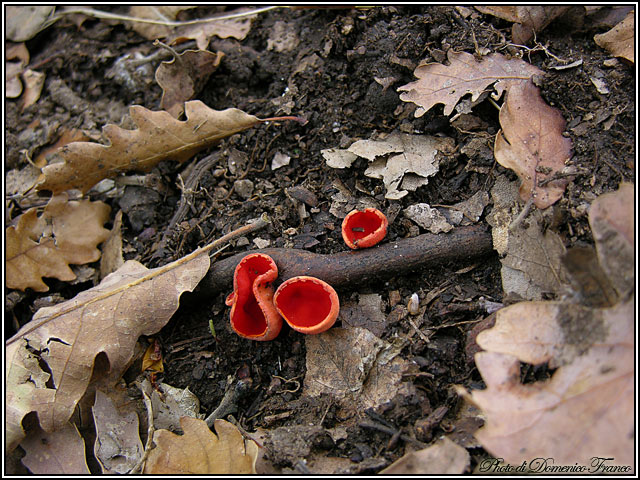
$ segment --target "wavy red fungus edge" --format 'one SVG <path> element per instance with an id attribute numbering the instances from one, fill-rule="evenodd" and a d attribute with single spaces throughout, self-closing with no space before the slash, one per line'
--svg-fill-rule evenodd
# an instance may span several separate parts
<path id="1" fill-rule="evenodd" d="M 355 210 L 349 213 L 344 219 L 342 225 L 342 237 L 346 244 L 352 249 L 365 248 L 373 246 L 380 242 L 385 236 L 387 232 L 388 221 L 385 215 L 377 209 L 373 208 L 367 208 L 363 210 Z"/>
<path id="2" fill-rule="evenodd" d="M 274 290 L 272 283 L 277 277 L 278 269 L 272 258 L 264 254 L 255 253 L 246 256 L 237 265 L 234 272 L 234 291 L 226 298 L 226 305 L 231 306 L 230 319 L 232 329 L 239 335 L 245 338 L 261 341 L 268 341 L 277 337 L 282 327 L 282 318 L 273 304 Z"/>
<path id="3" fill-rule="evenodd" d="M 335 322 L 338 316 L 340 306 L 337 293 L 329 284 L 317 278 L 308 276 L 298 276 L 290 279 L 281 284 L 276 291 L 274 297 L 274 303 L 277 310 L 292 329 L 305 334 L 317 334 L 328 330 Z"/>

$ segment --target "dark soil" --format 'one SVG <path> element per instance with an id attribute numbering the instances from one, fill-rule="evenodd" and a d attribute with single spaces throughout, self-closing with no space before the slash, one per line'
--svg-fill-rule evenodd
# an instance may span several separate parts
<path id="1" fill-rule="evenodd" d="M 401 101 L 395 89 L 413 80 L 413 70 L 419 62 L 443 62 L 449 49 L 474 53 L 480 48 L 523 57 L 547 73 L 540 84 L 544 101 L 562 111 L 573 146 L 573 162 L 579 173 L 554 208 L 556 221 L 548 227 L 560 234 L 566 246 L 592 242 L 585 207 L 599 194 L 616 189 L 620 181 L 635 181 L 635 81 L 632 68 L 621 61 L 609 68 L 602 65 L 610 56 L 594 43 L 593 36 L 608 29 L 575 15 L 559 19 L 537 35 L 537 41 L 558 57 L 583 64 L 564 70 L 552 70 L 558 61 L 541 50 L 532 52 L 510 45 L 510 23 L 477 13 L 466 18 L 450 6 L 355 9 L 277 9 L 257 16 L 245 41 L 212 39 L 209 49 L 227 54 L 198 98 L 214 109 L 235 107 L 263 118 L 289 114 L 304 117 L 309 123 L 284 122 L 259 126 L 221 141 L 216 165 L 201 178 L 186 215 L 169 234 L 163 249 L 157 249 L 180 199 L 177 175 L 188 176 L 188 166 L 212 152 L 204 152 L 184 165 L 166 161 L 151 173 L 160 177 L 163 188 L 127 187 L 129 196 L 147 199 L 124 217 L 124 256 L 153 267 L 168 263 L 266 213 L 272 221 L 269 227 L 226 249 L 221 257 L 256 248 L 253 238 L 268 240 L 271 247 L 295 247 L 328 254 L 346 250 L 340 234 L 341 219 L 329 214 L 333 194 L 344 187 L 357 199 L 369 198 L 391 217 L 388 241 L 424 233 L 399 211 L 418 202 L 448 206 L 491 188 L 497 175 L 516 176 L 493 161 L 493 139 L 499 128 L 497 109 L 487 100 L 472 110 L 482 126 L 474 130 L 453 127 L 438 105 L 416 120 L 413 105 Z M 305 336 L 285 327 L 276 341 L 264 342 L 247 341 L 232 332 L 224 300 L 228 291 L 211 298 L 185 293 L 180 309 L 157 336 L 163 347 L 165 373 L 158 379 L 175 387 L 187 387 L 199 397 L 203 413 L 210 414 L 222 400 L 228 376 L 251 385 L 240 395 L 234 417 L 247 432 L 282 427 L 316 429 L 295 433 L 323 455 L 351 459 L 351 473 L 376 473 L 416 446 L 389 433 L 362 426 L 363 420 L 391 427 L 426 444 L 453 428 L 461 402 L 452 385 L 482 389 L 482 381 L 467 350 L 468 332 L 488 315 L 477 302 L 481 298 L 503 303 L 499 259 L 493 256 L 395 276 L 384 283 L 364 283 L 339 291 L 342 301 L 356 300 L 360 294 L 381 294 L 387 319 L 381 339 L 410 338 L 400 355 L 417 365 L 418 374 L 405 378 L 415 386 L 415 396 L 401 396 L 371 412 L 356 412 L 345 418 L 330 398 L 304 396 Z M 79 28 L 72 24 L 56 24 L 28 43 L 31 59 L 48 78 L 41 99 L 22 113 L 16 101 L 7 101 L 5 158 L 8 169 L 24 166 L 23 148 L 34 154 L 55 140 L 58 127 L 96 130 L 106 123 L 120 124 L 128 106 L 135 104 L 158 110 L 162 91 L 153 79 L 154 63 L 141 87 L 127 88 L 106 77 L 109 69 L 119 56 L 132 52 L 152 53 L 156 47 L 123 26 L 89 19 Z M 438 174 L 425 186 L 397 201 L 385 200 L 383 182 L 363 176 L 367 161 L 359 160 L 349 170 L 327 168 L 320 150 L 333 147 L 346 148 L 355 141 L 394 131 L 448 136 L 455 139 L 456 152 L 445 159 Z M 94 285 L 89 282 L 73 285 L 47 279 L 52 290 L 45 294 L 25 293 L 7 312 L 7 335 L 31 318 L 36 300 L 55 294 L 67 299 Z M 305 471 L 305 466 L 278 439 L 266 437 L 266 471 Z M 421 328 L 456 325 L 435 330 L 428 344 L 411 327 L 405 305 L 415 292 L 426 309 Z M 267 49 L 269 35 L 277 21 L 285 21 L 300 41 L 291 51 L 279 52 Z M 316 207 L 306 207 L 309 217 L 300 218 L 298 206 L 286 192 L 290 187 L 303 187 L 317 197 Z M 244 199 L 233 186 L 239 178 L 252 181 L 254 190 Z M 271 160 L 277 151 L 292 157 L 289 165 L 272 171 Z M 112 205 L 113 215 L 127 203 L 122 199 L 94 195 Z M 347 434 L 335 441 L 321 431 L 344 426 Z M 599 94 L 591 78 L 604 77 L 611 93 Z M 486 452 L 469 442 L 473 468 Z M 461 153 L 461 147 L 478 141 L 474 155 Z M 393 77 L 387 89 L 373 79 Z M 62 80 L 66 85 L 66 98 L 54 82 Z M 426 305 L 427 294 L 440 289 L 439 293 Z M 14 203 L 11 218 L 22 212 Z M 209 332 L 211 320 L 217 337 Z"/>

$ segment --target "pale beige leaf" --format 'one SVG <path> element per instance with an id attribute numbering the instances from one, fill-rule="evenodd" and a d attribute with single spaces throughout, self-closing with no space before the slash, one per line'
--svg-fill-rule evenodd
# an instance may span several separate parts
<path id="1" fill-rule="evenodd" d="M 214 53 L 203 50 L 187 50 L 169 62 L 162 62 L 156 71 L 155 78 L 163 91 L 161 102 L 161 108 L 167 111 L 175 118 L 179 118 L 183 111 L 185 102 L 194 98 L 200 91 L 212 73 L 217 69 L 224 54 L 220 52 Z"/>
<path id="2" fill-rule="evenodd" d="M 15 5 L 13 6 L 6 6 L 5 15 L 6 13 L 6 33 L 7 39 L 16 42 L 23 42 L 29 40 L 52 23 L 53 13 L 56 6 L 36 5 Z"/>
<path id="3" fill-rule="evenodd" d="M 154 438 L 157 447 L 150 452 L 144 471 L 145 474 L 202 474 L 256 474 L 255 465 L 258 453 L 258 446 L 251 440 L 245 440 L 239 430 L 232 424 L 223 420 L 215 420 L 214 426 L 216 433 L 212 432 L 203 420 L 184 416 L 180 421 L 184 434 L 180 436 L 166 430 L 155 431 Z"/>
<path id="4" fill-rule="evenodd" d="M 381 474 L 406 475 L 459 475 L 465 472 L 469 468 L 470 462 L 470 456 L 467 450 L 451 441 L 447 437 L 443 437 L 435 443 L 424 449 L 407 453 L 402 457 L 389 466 L 379 472 Z"/>
<path id="5" fill-rule="evenodd" d="M 92 202 L 88 200 L 68 201 L 67 193 L 52 197 L 41 216 L 37 218 L 37 212 L 34 207 L 18 217 L 17 225 L 7 228 L 6 235 L 6 283 L 8 288 L 26 289 L 31 288 L 37 291 L 48 291 L 48 286 L 43 282 L 42 277 L 53 277 L 65 281 L 75 280 L 76 276 L 69 268 L 69 264 L 85 264 L 99 260 L 100 252 L 96 247 L 107 238 L 109 231 L 102 226 L 109 218 L 110 207 L 102 202 Z"/>
<path id="6" fill-rule="evenodd" d="M 223 138 L 246 129 L 260 122 L 258 118 L 233 108 L 220 111 L 213 110 L 200 101 L 196 100 L 185 103 L 186 121 L 178 121 L 165 111 L 151 111 L 141 106 L 131 106 L 130 111 L 131 118 L 138 128 L 134 130 L 126 130 L 112 124 L 106 125 L 103 129 L 104 136 L 110 141 L 110 145 L 88 142 L 76 142 L 68 144 L 59 151 L 58 155 L 62 162 L 50 164 L 42 169 L 46 179 L 37 187 L 41 190 L 50 190 L 57 193 L 71 189 L 78 189 L 85 192 L 102 179 L 109 178 L 130 170 L 147 171 L 164 160 L 186 161 L 198 152 L 213 145 Z"/>
<path id="7" fill-rule="evenodd" d="M 55 432 L 46 432 L 38 428 L 27 438 L 21 442 L 20 446 L 25 450 L 26 454 L 22 459 L 22 463 L 35 475 L 89 475 L 90 473 L 86 462 L 84 441 L 75 425 L 68 423 Z"/>
<path id="8" fill-rule="evenodd" d="M 45 75 L 46 74 L 29 69 L 28 69 L 23 72 L 22 76 L 25 83 L 25 90 L 21 108 L 23 110 L 37 102 L 40 96 L 45 80 Z"/>
<path id="9" fill-rule="evenodd" d="M 26 413 L 37 412 L 40 424 L 44 430 L 51 432 L 65 425 L 88 386 L 96 356 L 104 352 L 109 362 L 109 376 L 115 383 L 127 367 L 132 358 L 138 336 L 154 334 L 163 327 L 177 309 L 180 295 L 185 291 L 192 291 L 208 270 L 210 257 L 198 250 L 188 256 L 159 268 L 149 270 L 136 261 L 128 261 L 117 271 L 108 276 L 97 286 L 81 293 L 72 299 L 54 306 L 40 309 L 29 323 L 7 342 L 6 356 L 7 414 L 7 449 L 13 449 L 24 435 L 20 422 Z M 51 385 L 46 384 L 49 372 Z"/>
<path id="10" fill-rule="evenodd" d="M 5 96 L 8 98 L 18 98 L 22 94 L 23 88 L 20 76 L 23 70 L 23 64 L 20 62 L 5 62 Z"/>
<path id="11" fill-rule="evenodd" d="M 608 51 L 613 55 L 617 57 L 621 57 L 631 62 L 635 62 L 635 12 L 631 11 L 624 20 L 607 32 L 602 34 L 595 35 L 594 39 L 597 44 Z"/>
<path id="12" fill-rule="evenodd" d="M 486 417 L 486 424 L 475 435 L 487 451 L 511 464 L 519 465 L 524 460 L 552 457 L 556 465 L 590 464 L 593 455 L 615 458 L 609 464 L 632 465 L 634 460 L 634 317 L 634 304 L 632 300 L 608 309 L 593 309 L 555 302 L 530 302 L 516 304 L 498 311 L 495 327 L 478 335 L 477 343 L 488 351 L 476 354 L 476 364 L 486 384 L 487 389 L 472 391 L 470 399 L 482 409 Z M 551 368 L 558 367 L 549 381 L 524 384 L 520 382 L 520 361 L 538 365 L 548 361 Z"/>
<path id="13" fill-rule="evenodd" d="M 118 412 L 114 403 L 107 395 L 99 390 L 95 391 L 95 402 L 92 409 L 96 434 L 96 438 L 94 446 L 94 453 L 102 468 L 103 474 L 124 474 L 130 471 L 142 457 L 144 450 L 138 431 L 139 420 L 136 413 L 132 412 L 122 415 Z"/>
<path id="14" fill-rule="evenodd" d="M 497 52 L 484 57 L 480 62 L 471 54 L 464 52 L 454 52 L 450 49 L 448 53 L 449 66 L 436 63 L 419 65 L 414 73 L 418 80 L 398 88 L 400 95 L 401 100 L 414 103 L 421 107 L 416 110 L 415 117 L 420 117 L 438 103 L 444 104 L 444 115 L 450 115 L 456 105 L 465 94 L 472 93 L 471 101 L 476 101 L 487 87 L 495 83 L 494 88 L 499 95 L 508 87 L 526 80 L 535 75 L 544 73 L 537 68 L 520 59 L 508 59 Z"/>
<path id="15" fill-rule="evenodd" d="M 596 243 L 597 254 L 603 270 L 620 296 L 624 298 L 633 287 L 635 279 L 635 233 L 634 229 L 635 219 L 635 210 L 634 185 L 629 183 L 623 183 L 617 191 L 601 195 L 593 202 L 589 211 L 589 220 L 594 239 Z"/>
<path id="16" fill-rule="evenodd" d="M 499 118 L 502 129 L 497 135 L 494 150 L 495 159 L 505 167 L 514 170 L 521 180 L 520 197 L 526 201 L 533 197 L 534 204 L 541 209 L 545 209 L 561 198 L 569 181 L 566 177 L 555 178 L 554 174 L 560 173 L 571 156 L 572 141 L 562 135 L 566 124 L 564 119 L 558 110 L 547 105 L 542 98 L 538 88 L 530 81 L 513 84 L 507 93 L 507 97 L 501 108 Z"/>

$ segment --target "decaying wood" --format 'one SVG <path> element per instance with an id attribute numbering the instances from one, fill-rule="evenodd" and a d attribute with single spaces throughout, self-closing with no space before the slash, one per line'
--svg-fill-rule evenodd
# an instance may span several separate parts
<path id="1" fill-rule="evenodd" d="M 355 251 L 346 251 L 334 254 L 318 254 L 299 249 L 273 248 L 260 249 L 241 253 L 214 263 L 197 290 L 203 293 L 214 294 L 232 289 L 234 269 L 241 259 L 250 253 L 262 253 L 272 256 L 279 269 L 278 282 L 300 275 L 314 276 L 325 281 L 338 289 L 357 289 L 359 285 L 424 268 L 431 268 L 449 262 L 463 263 L 477 257 L 488 254 L 492 251 L 491 235 L 484 226 L 460 227 L 446 234 L 425 234 L 415 237 L 386 243 L 376 247 Z"/>

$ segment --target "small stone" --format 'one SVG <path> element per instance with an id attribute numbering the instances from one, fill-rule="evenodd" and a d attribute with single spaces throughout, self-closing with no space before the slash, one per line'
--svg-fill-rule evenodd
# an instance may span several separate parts
<path id="1" fill-rule="evenodd" d="M 246 199 L 250 198 L 252 194 L 254 189 L 254 185 L 252 181 L 247 179 L 239 180 L 234 182 L 234 190 L 241 198 Z"/>

